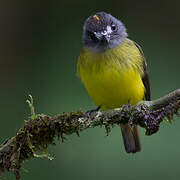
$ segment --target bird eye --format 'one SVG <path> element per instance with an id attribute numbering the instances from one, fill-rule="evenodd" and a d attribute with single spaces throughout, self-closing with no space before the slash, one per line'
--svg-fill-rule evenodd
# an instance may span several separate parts
<path id="1" fill-rule="evenodd" d="M 98 40 L 94 32 L 88 31 L 87 32 L 88 36 L 94 41 L 97 41 Z"/>
<path id="2" fill-rule="evenodd" d="M 115 24 L 111 24 L 111 28 L 114 32 L 116 29 L 116 25 Z"/>

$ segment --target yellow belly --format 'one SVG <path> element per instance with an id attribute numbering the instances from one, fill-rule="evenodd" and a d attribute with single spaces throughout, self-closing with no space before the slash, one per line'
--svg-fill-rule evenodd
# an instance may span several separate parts
<path id="1" fill-rule="evenodd" d="M 125 59 L 118 60 L 120 59 L 113 55 L 113 54 L 118 52 L 109 52 L 105 54 L 101 55 L 89 52 L 90 51 L 85 51 L 79 60 L 78 65 L 78 69 L 81 79 L 85 86 L 89 94 L 94 102 L 97 106 L 101 106 L 102 109 L 110 109 L 120 107 L 124 104 L 130 103 L 134 105 L 143 99 L 144 95 L 144 86 L 141 77 L 141 73 L 137 65 L 133 62 L 129 62 L 129 65 L 123 62 Z M 119 54 L 117 57 L 121 56 L 126 54 Z M 141 58 L 135 54 L 135 59 L 136 57 Z M 139 59 L 136 63 L 141 61 Z M 127 59 L 127 63 L 128 61 L 130 59 Z"/>

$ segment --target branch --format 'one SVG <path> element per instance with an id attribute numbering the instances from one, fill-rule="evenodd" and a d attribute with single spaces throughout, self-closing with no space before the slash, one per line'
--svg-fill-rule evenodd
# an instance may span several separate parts
<path id="1" fill-rule="evenodd" d="M 108 135 L 114 125 L 118 125 L 121 123 L 129 123 L 132 127 L 135 125 L 139 125 L 146 129 L 146 135 L 151 135 L 155 133 L 159 130 L 160 124 L 166 117 L 170 121 L 172 120 L 174 114 L 178 115 L 178 110 L 180 107 L 180 89 L 179 89 L 161 98 L 154 101 L 142 101 L 135 106 L 125 105 L 120 108 L 115 109 L 101 112 L 102 111 L 94 112 L 89 116 L 81 111 L 73 112 L 69 114 L 64 113 L 51 117 L 47 115 L 43 114 L 35 114 L 32 97 L 30 95 L 30 100 L 27 100 L 30 108 L 31 114 L 28 121 L 25 121 L 21 129 L 17 132 L 15 136 L 6 141 L 0 145 L 0 174 L 6 171 L 10 171 L 14 173 L 17 179 L 21 178 L 20 177 L 19 171 L 24 161 L 31 158 L 36 157 L 46 157 L 51 159 L 46 151 L 48 145 L 55 145 L 54 141 L 57 136 L 63 143 L 65 139 L 64 135 L 69 135 L 75 133 L 79 136 L 80 132 L 88 128 L 99 126 L 104 126 Z M 42 153 L 39 155 L 35 153 Z"/>

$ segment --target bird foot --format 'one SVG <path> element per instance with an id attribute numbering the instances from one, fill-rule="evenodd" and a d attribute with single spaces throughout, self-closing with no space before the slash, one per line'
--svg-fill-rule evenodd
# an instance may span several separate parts
<path id="1" fill-rule="evenodd" d="M 99 110 L 101 106 L 99 106 L 95 109 L 89 110 L 85 113 L 88 117 L 89 119 L 91 117 L 92 113 L 94 113 L 98 111 L 99 111 Z"/>

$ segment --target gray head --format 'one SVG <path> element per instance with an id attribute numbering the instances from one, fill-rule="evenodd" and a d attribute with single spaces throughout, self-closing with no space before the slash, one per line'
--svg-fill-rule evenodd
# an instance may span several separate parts
<path id="1" fill-rule="evenodd" d="M 101 52 L 106 50 L 110 48 L 113 48 L 121 44 L 123 41 L 127 36 L 126 29 L 122 22 L 117 19 L 111 15 L 104 12 L 99 12 L 94 15 L 90 16 L 85 22 L 83 29 L 83 41 L 84 47 L 85 47 L 92 50 L 97 52 Z"/>

